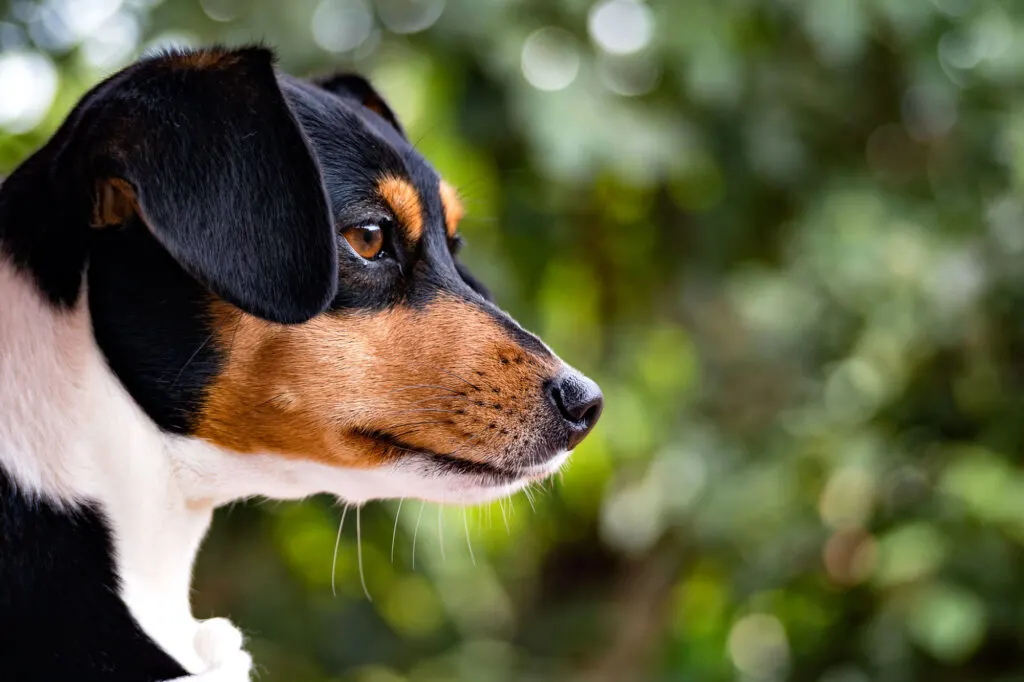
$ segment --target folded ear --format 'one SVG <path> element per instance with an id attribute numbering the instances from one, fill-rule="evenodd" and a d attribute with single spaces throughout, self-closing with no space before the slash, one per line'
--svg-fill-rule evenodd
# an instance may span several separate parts
<path id="1" fill-rule="evenodd" d="M 392 110 L 386 102 L 367 80 L 361 76 L 354 74 L 341 73 L 315 80 L 316 84 L 334 94 L 356 102 L 376 113 L 391 125 L 403 138 L 407 139 L 406 133 Z"/>
<path id="2" fill-rule="evenodd" d="M 310 319 L 328 307 L 337 287 L 337 253 L 333 222 L 318 164 L 276 81 L 272 54 L 262 47 L 167 54 L 141 62 L 110 78 L 83 101 L 69 148 L 77 151 L 70 157 L 83 161 L 93 192 L 93 227 L 121 223 L 134 212 L 181 266 L 218 296 L 250 313 L 274 322 L 295 323 Z"/>

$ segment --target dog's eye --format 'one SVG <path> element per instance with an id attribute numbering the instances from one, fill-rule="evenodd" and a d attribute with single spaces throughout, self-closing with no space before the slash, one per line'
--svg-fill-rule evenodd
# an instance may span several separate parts
<path id="1" fill-rule="evenodd" d="M 382 255 L 384 243 L 384 232 L 379 225 L 363 225 L 343 229 L 342 234 L 356 253 L 366 260 L 372 260 Z"/>

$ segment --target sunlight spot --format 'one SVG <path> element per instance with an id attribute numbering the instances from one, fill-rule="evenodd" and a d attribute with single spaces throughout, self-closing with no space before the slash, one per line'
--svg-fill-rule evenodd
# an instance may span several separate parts
<path id="1" fill-rule="evenodd" d="M 312 17 L 312 33 L 317 44 L 326 50 L 337 53 L 350 51 L 362 45 L 371 34 L 374 22 L 372 12 L 365 0 L 323 0 L 316 9 Z"/>
<path id="2" fill-rule="evenodd" d="M 774 616 L 754 613 L 742 618 L 733 626 L 728 639 L 728 650 L 736 668 L 747 675 L 761 679 L 774 677 L 786 667 L 789 657 L 789 647 L 785 630 L 781 622 Z"/>
<path id="3" fill-rule="evenodd" d="M 381 20 L 388 29 L 395 33 L 408 34 L 419 32 L 425 30 L 437 22 L 443 12 L 445 5 L 445 0 L 377 0 L 377 10 Z"/>
<path id="4" fill-rule="evenodd" d="M 4 97 L 0 98 L 0 126 L 13 133 L 25 132 L 36 126 L 42 119 L 50 108 L 57 90 L 58 74 L 51 61 L 44 55 L 33 52 L 11 52 L 0 55 L 0 92 L 4 92 Z"/>
<path id="5" fill-rule="evenodd" d="M 588 26 L 591 37 L 604 51 L 614 54 L 629 54 L 637 52 L 648 46 L 652 40 L 654 29 L 654 17 L 649 7 L 635 0 L 606 0 L 597 4 L 591 9 L 588 20 Z"/>
<path id="6" fill-rule="evenodd" d="M 522 49 L 521 66 L 524 77 L 535 88 L 545 91 L 556 91 L 566 89 L 575 79 L 579 71 L 580 63 L 580 56 L 573 36 L 565 30 L 553 27 L 546 27 L 533 32 L 525 41 Z"/>

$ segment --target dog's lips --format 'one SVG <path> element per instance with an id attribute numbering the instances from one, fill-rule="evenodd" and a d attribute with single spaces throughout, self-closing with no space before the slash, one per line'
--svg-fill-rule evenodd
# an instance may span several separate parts
<path id="1" fill-rule="evenodd" d="M 499 486 L 541 480 L 553 474 L 569 456 L 569 451 L 561 452 L 541 464 L 512 468 L 506 468 L 489 463 L 466 459 L 409 444 L 385 431 L 360 431 L 359 435 L 398 452 L 404 457 L 417 456 L 427 463 L 439 474 L 449 474 L 462 477 L 473 477 L 489 486 Z"/>

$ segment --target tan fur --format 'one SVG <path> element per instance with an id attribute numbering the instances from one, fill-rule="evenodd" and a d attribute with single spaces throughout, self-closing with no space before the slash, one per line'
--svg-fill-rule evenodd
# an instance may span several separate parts
<path id="1" fill-rule="evenodd" d="M 128 181 L 118 178 L 106 178 L 96 182 L 93 214 L 91 222 L 91 227 L 98 228 L 122 224 L 126 219 L 139 210 L 134 189 Z"/>
<path id="2" fill-rule="evenodd" d="M 514 464 L 512 448 L 544 415 L 543 383 L 556 371 L 557 360 L 527 354 L 482 310 L 454 298 L 441 298 L 422 310 L 400 307 L 376 313 L 326 313 L 303 325 L 274 325 L 249 316 L 222 302 L 212 304 L 218 343 L 228 357 L 226 369 L 210 388 L 196 429 L 199 436 L 239 452 L 278 452 L 288 456 L 351 467 L 372 467 L 404 455 L 403 451 L 362 434 L 383 430 L 410 446 L 473 461 Z"/>
<path id="3" fill-rule="evenodd" d="M 386 176 L 378 184 L 378 191 L 380 195 L 388 204 L 411 243 L 415 243 L 421 238 L 423 231 L 423 212 L 419 194 L 413 185 L 403 179 L 392 176 Z"/>
<path id="4" fill-rule="evenodd" d="M 464 214 L 464 208 L 458 196 L 457 190 L 445 181 L 441 181 L 439 189 L 442 202 L 444 208 L 447 234 L 450 238 L 455 235 Z"/>

